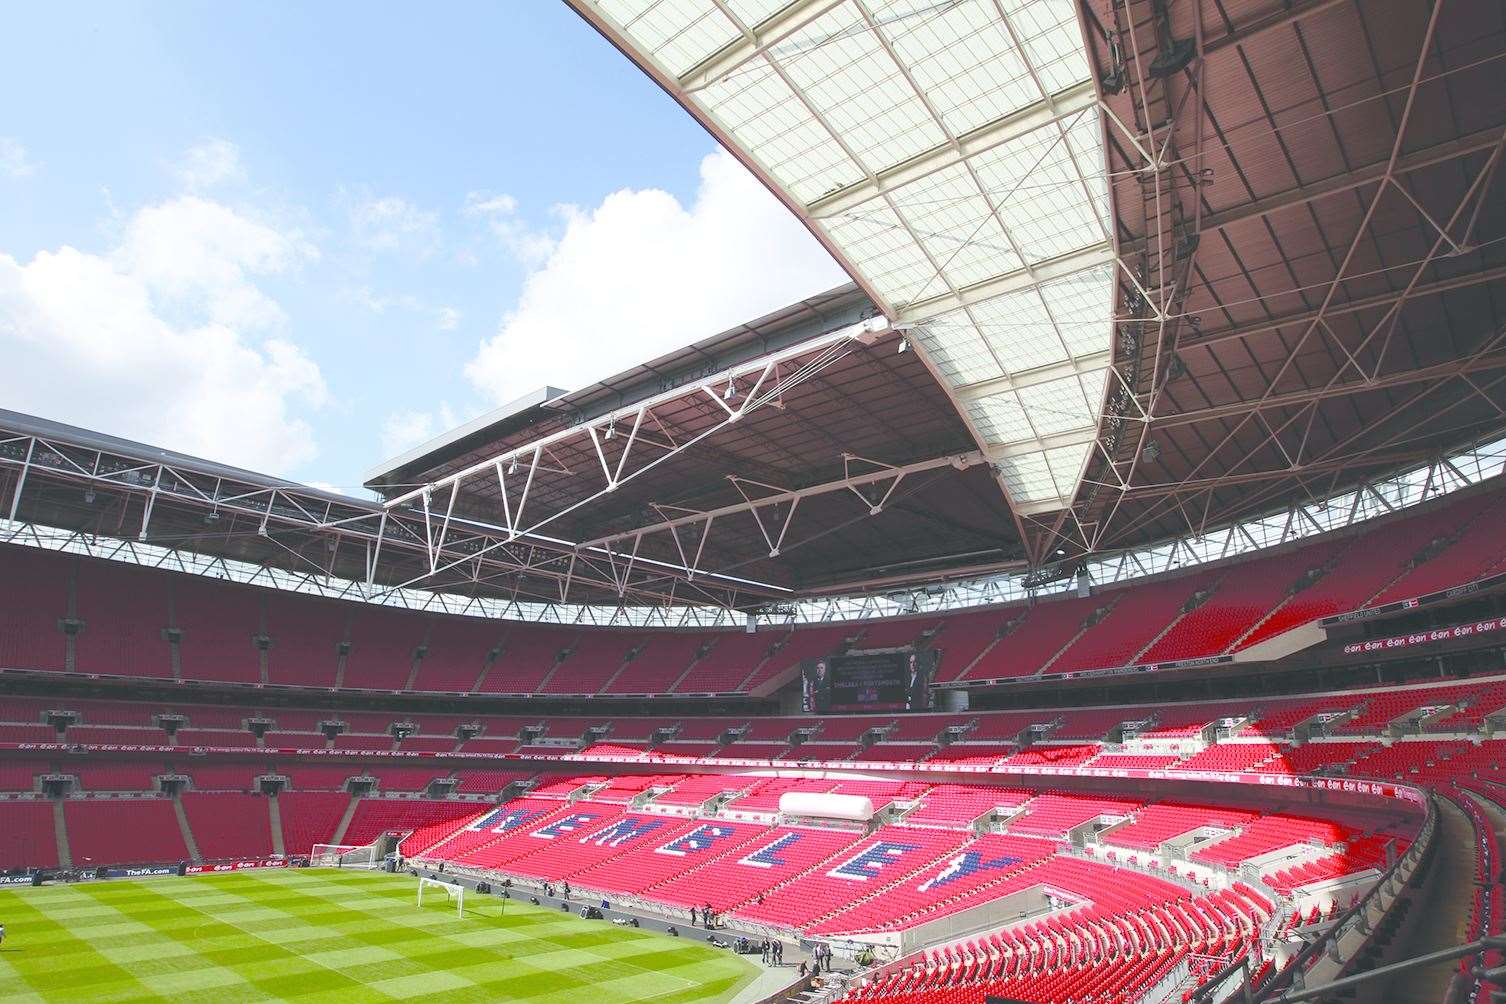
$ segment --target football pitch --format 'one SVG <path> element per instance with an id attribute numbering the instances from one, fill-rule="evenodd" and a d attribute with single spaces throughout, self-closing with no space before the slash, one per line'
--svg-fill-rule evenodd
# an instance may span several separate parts
<path id="1" fill-rule="evenodd" d="M 492 897 L 468 896 L 463 920 L 444 896 L 426 895 L 423 909 L 416 907 L 416 883 L 409 877 L 367 872 L 280 869 L 196 877 L 131 880 L 0 891 L 0 920 L 8 935 L 0 950 L 0 1001 L 165 1001 L 222 1004 L 258 1001 L 340 1002 L 401 1000 L 454 1004 L 458 1002 L 531 1000 L 623 1004 L 727 1001 L 759 973 L 754 965 L 722 949 Z"/>

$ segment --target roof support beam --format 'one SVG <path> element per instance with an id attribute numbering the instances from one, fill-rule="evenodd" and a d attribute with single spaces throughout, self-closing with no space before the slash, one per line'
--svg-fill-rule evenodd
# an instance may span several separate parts
<path id="1" fill-rule="evenodd" d="M 1015 457 L 1032 455 L 1065 447 L 1078 446 L 1096 441 L 1098 433 L 1097 424 L 1089 427 L 1061 432 L 1044 434 L 1026 441 L 1004 445 L 989 444 L 984 450 L 990 461 Z"/>
<path id="2" fill-rule="evenodd" d="M 1098 103 L 1094 83 L 1089 79 L 976 129 L 952 142 L 947 142 L 880 173 L 874 179 L 861 181 L 815 200 L 807 206 L 809 215 L 818 220 L 841 215 L 872 199 L 890 195 L 898 189 L 927 176 L 964 162 L 973 157 L 1039 129 L 1070 117 Z"/>
<path id="3" fill-rule="evenodd" d="M 1409 293 L 1404 289 L 1330 305 L 1327 310 L 1325 317 L 1340 316 L 1388 306 L 1405 298 L 1410 301 L 1459 289 L 1506 280 L 1506 265 L 1497 268 L 1468 273 L 1417 285 Z M 1209 346 L 1264 334 L 1289 326 L 1309 323 L 1318 315 L 1317 309 L 1293 313 L 1246 325 L 1187 334 L 1179 342 L 1179 349 Z"/>
<path id="4" fill-rule="evenodd" d="M 1205 216 L 1201 222 L 1200 233 L 1206 235 L 1246 221 L 1257 220 L 1283 210 L 1303 205 L 1435 165 L 1491 149 L 1501 140 L 1500 128 L 1490 128 L 1397 157 L 1393 165 L 1390 161 L 1378 161 L 1351 171 Z M 1143 241 L 1121 246 L 1125 254 L 1142 249 Z"/>
<path id="5" fill-rule="evenodd" d="M 899 480 L 907 476 L 947 467 L 963 470 L 986 461 L 982 452 L 972 452 L 943 456 L 896 466 L 877 465 L 874 469 L 860 473 L 849 473 L 839 479 L 798 489 L 775 491 L 766 495 L 751 497 L 741 486 L 758 484 L 732 475 L 727 476 L 736 484 L 746 501 L 707 511 L 694 512 L 637 528 L 582 542 L 579 548 L 606 547 L 628 540 L 637 540 L 646 535 L 675 530 L 743 513 L 756 513 L 760 510 L 821 495 L 858 489 L 870 485 Z M 871 463 L 849 456 L 847 466 L 851 468 L 852 462 Z"/>
<path id="6" fill-rule="evenodd" d="M 1158 417 L 1152 423 L 1156 430 L 1245 415 L 1251 411 L 1290 407 L 1367 392 L 1464 376 L 1470 373 L 1506 367 L 1506 355 L 1485 355 L 1414 370 L 1403 371 L 1373 380 L 1360 380 L 1270 396 L 1258 401 L 1242 401 Z"/>
<path id="7" fill-rule="evenodd" d="M 937 315 L 956 309 L 980 304 L 1001 295 L 1029 290 L 1048 282 L 1094 268 L 1115 263 L 1117 259 L 1112 246 L 1105 241 L 1030 266 L 1002 276 L 979 283 L 953 293 L 948 293 L 912 304 L 900 311 L 896 327 L 913 326 Z"/>
<path id="8" fill-rule="evenodd" d="M 1111 360 L 1111 351 L 1106 348 L 1102 350 L 1047 365 L 957 387 L 955 393 L 960 400 L 969 401 L 991 396 L 1006 391 L 1016 391 L 1055 381 L 1070 376 L 1097 372 L 1108 366 Z"/>
<path id="9" fill-rule="evenodd" d="M 676 82 L 685 92 L 694 92 L 723 78 L 838 5 L 842 0 L 796 0 L 747 32 L 743 37 L 719 50 L 677 78 Z"/>
<path id="10" fill-rule="evenodd" d="M 490 476 L 496 465 L 525 460 L 567 439 L 592 435 L 596 428 L 610 429 L 619 421 L 638 424 L 641 414 L 667 402 L 706 394 L 726 411 L 728 421 L 736 421 L 747 411 L 773 400 L 772 391 L 765 390 L 763 399 L 757 396 L 770 372 L 781 364 L 818 354 L 823 350 L 854 340 L 871 340 L 889 330 L 889 323 L 881 315 L 849 325 L 767 355 L 740 363 L 694 383 L 689 383 L 592 419 L 589 424 L 560 430 L 537 440 L 527 442 L 401 494 L 386 499 L 380 504 L 388 510 L 411 503 L 425 495 L 479 475 Z M 737 379 L 751 377 L 755 380 L 754 389 L 745 393 L 743 406 L 735 410 L 725 405 L 716 389 Z M 633 477 L 633 473 L 620 473 L 607 479 L 612 488 Z M 689 444 L 676 445 L 673 452 L 679 452 Z"/>
<path id="11" fill-rule="evenodd" d="M 1357 0 L 1307 0 L 1279 10 L 1235 28 L 1232 32 L 1204 43 L 1203 52 L 1205 57 L 1228 47 L 1240 45 L 1275 29 L 1295 24 L 1299 21 L 1335 7 L 1354 4 Z"/>

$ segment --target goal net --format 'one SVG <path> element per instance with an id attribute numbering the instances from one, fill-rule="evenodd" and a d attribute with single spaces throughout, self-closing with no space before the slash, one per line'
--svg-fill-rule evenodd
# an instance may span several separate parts
<path id="1" fill-rule="evenodd" d="M 314 844 L 310 854 L 310 865 L 316 867 L 330 867 L 364 869 L 380 868 L 382 862 L 377 853 L 375 844 L 356 846 L 352 845 Z"/>
<path id="2" fill-rule="evenodd" d="M 464 918 L 464 904 L 465 888 L 461 885 L 434 878 L 420 877 L 417 892 L 417 904 L 422 909 L 426 889 L 430 891 L 431 898 L 442 894 L 451 902 L 455 903 L 458 917 Z"/>

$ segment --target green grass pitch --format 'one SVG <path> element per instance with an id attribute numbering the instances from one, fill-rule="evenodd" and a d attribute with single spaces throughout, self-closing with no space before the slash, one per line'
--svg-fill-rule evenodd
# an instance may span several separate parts
<path id="1" fill-rule="evenodd" d="M 728 1000 L 757 975 L 756 966 L 721 949 L 526 905 L 477 895 L 468 898 L 463 920 L 443 895 L 426 895 L 423 909 L 416 907 L 416 883 L 409 877 L 366 872 L 282 869 L 195 877 L 118 881 L 0 891 L 0 919 L 8 935 L 0 950 L 0 1001 L 156 1001 L 220 1004 L 258 1001 L 339 1002 L 399 1000 L 444 1003 L 509 1000 L 677 1004 Z"/>

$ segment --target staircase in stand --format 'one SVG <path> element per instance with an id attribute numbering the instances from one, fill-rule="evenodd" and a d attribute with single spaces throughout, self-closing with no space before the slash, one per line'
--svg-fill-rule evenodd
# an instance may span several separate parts
<path id="1" fill-rule="evenodd" d="M 357 807 L 360 802 L 362 796 L 353 794 L 331 839 L 331 844 L 340 845 L 343 841 Z"/>
<path id="2" fill-rule="evenodd" d="M 269 808 L 269 818 L 270 834 L 274 853 L 278 855 L 286 855 L 279 801 L 276 795 L 267 796 Z"/>
<path id="3" fill-rule="evenodd" d="M 53 818 L 58 860 L 61 867 L 71 868 L 73 864 L 67 831 L 63 799 L 53 799 Z"/>
<path id="4" fill-rule="evenodd" d="M 181 800 L 178 796 L 174 795 L 171 799 L 182 837 L 189 854 L 190 859 L 197 863 L 202 863 L 202 859 Z"/>

